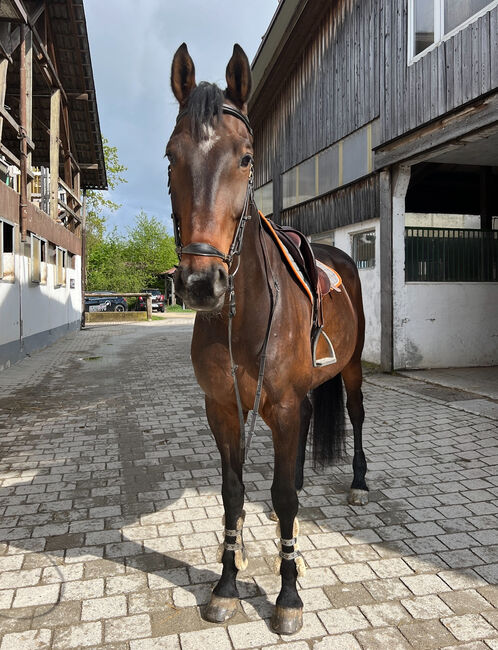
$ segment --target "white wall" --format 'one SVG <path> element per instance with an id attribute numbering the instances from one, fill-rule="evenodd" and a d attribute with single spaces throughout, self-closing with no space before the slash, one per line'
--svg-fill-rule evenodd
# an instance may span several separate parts
<path id="1" fill-rule="evenodd" d="M 335 246 L 339 248 L 348 254 L 352 256 L 352 235 L 356 233 L 375 230 L 376 234 L 375 251 L 376 262 L 374 268 L 359 269 L 359 274 L 362 287 L 363 303 L 365 315 L 366 330 L 365 335 L 365 344 L 362 358 L 366 361 L 376 364 L 380 364 L 380 349 L 381 333 L 380 310 L 380 222 L 377 218 L 337 229 L 334 232 Z"/>
<path id="2" fill-rule="evenodd" d="M 404 359 L 399 358 L 398 367 L 414 368 L 498 365 L 498 283 L 406 283 L 406 312 L 402 323 L 404 344 Z"/>
<path id="3" fill-rule="evenodd" d="M 55 287 L 55 264 L 47 264 L 47 284 L 35 284 L 30 281 L 30 261 L 27 257 L 23 258 L 24 274 L 25 280 L 22 291 L 22 304 L 24 332 L 24 337 L 53 329 L 75 321 L 81 319 L 81 256 L 74 256 L 76 269 L 66 268 L 66 281 L 65 286 Z M 74 289 L 70 288 L 70 279 L 74 280 Z"/>
<path id="4" fill-rule="evenodd" d="M 81 319 L 81 256 L 74 256 L 75 269 L 67 268 L 65 286 L 55 288 L 55 265 L 47 262 L 47 284 L 36 284 L 31 282 L 31 273 L 30 246 L 26 245 L 21 248 L 27 254 L 23 255 L 15 254 L 15 282 L 8 282 L 0 279 L 0 346 L 6 346 L 20 341 L 20 318 L 23 323 L 23 339 L 33 338 L 30 347 L 41 348 L 52 340 L 56 330 L 61 327 L 60 334 L 64 332 L 65 327 Z M 70 288 L 70 280 L 74 279 L 74 289 Z"/>
<path id="5" fill-rule="evenodd" d="M 416 215 L 404 213 L 404 196 L 393 196 L 393 327 L 394 365 L 395 369 L 414 368 L 433 368 L 498 365 L 498 283 L 405 282 L 404 231 L 405 224 L 410 225 L 423 222 L 424 218 L 418 219 Z"/>

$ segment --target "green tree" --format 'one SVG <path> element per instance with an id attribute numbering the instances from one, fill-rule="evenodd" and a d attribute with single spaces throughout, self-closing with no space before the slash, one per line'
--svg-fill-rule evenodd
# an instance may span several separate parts
<path id="1" fill-rule="evenodd" d="M 133 227 L 128 228 L 127 247 L 126 255 L 130 268 L 136 273 L 142 273 L 145 281 L 143 286 L 162 286 L 163 280 L 158 279 L 158 275 L 171 268 L 178 260 L 175 250 L 174 238 L 168 235 L 166 226 L 154 216 L 150 217 L 142 210 L 137 216 Z"/>
<path id="2" fill-rule="evenodd" d="M 109 213 L 117 211 L 121 205 L 114 202 L 106 195 L 106 191 L 98 190 L 89 190 L 87 194 L 86 240 L 87 260 L 90 258 L 93 248 L 101 243 L 106 234 L 107 224 Z M 119 162 L 118 152 L 116 147 L 110 145 L 107 139 L 102 136 L 103 147 L 107 176 L 108 188 L 113 191 L 118 185 L 128 182 L 123 175 L 128 169 Z"/>

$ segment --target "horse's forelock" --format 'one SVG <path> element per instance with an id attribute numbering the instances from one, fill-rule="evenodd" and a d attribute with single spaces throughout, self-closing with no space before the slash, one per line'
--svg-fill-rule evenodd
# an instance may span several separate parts
<path id="1" fill-rule="evenodd" d="M 224 101 L 224 93 L 217 85 L 205 82 L 201 82 L 191 93 L 187 105 L 187 112 L 191 122 L 192 134 L 196 140 L 206 139 L 209 135 L 209 131 L 206 127 L 214 127 L 216 122 L 222 117 L 222 108 Z"/>

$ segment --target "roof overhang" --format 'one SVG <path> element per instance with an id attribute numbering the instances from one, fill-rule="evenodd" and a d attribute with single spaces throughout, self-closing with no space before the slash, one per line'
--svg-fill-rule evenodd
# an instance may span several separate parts
<path id="1" fill-rule="evenodd" d="M 285 82 L 287 74 L 313 34 L 325 11 L 329 9 L 331 5 L 330 0 L 280 0 L 278 7 L 264 36 L 252 63 L 252 75 L 253 85 L 251 97 L 249 101 L 249 114 L 252 122 L 256 123 L 261 119 L 269 100 L 277 94 L 281 85 Z"/>

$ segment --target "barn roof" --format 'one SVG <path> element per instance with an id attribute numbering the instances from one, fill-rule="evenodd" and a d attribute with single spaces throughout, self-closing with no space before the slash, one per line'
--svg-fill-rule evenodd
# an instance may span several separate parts
<path id="1" fill-rule="evenodd" d="M 107 189 L 107 181 L 96 95 L 84 9 L 83 0 L 51 0 L 45 3 L 46 21 L 43 13 L 37 17 L 34 26 L 41 37 L 47 28 L 53 44 L 53 51 L 48 51 L 67 99 L 69 124 L 71 136 L 71 152 L 81 171 L 81 187 L 87 189 Z M 35 144 L 32 160 L 33 166 L 49 166 L 49 138 L 47 133 L 50 123 L 50 90 L 41 69 L 44 64 L 42 60 L 40 65 L 33 65 L 33 140 Z M 9 65 L 6 103 L 10 106 L 12 115 L 19 121 L 19 48 L 12 55 L 13 65 Z M 4 140 L 11 151 L 18 150 L 12 134 L 4 131 Z M 26 0 L 22 4 L 26 9 L 28 16 L 34 12 L 39 3 Z M 35 41 L 35 61 L 37 50 Z"/>
<path id="2" fill-rule="evenodd" d="M 252 122 L 257 123 L 285 79 L 293 64 L 300 54 L 311 37 L 325 11 L 330 7 L 330 0 L 281 0 L 251 64 L 252 71 L 253 85 L 251 97 L 249 101 L 249 114 Z"/>

